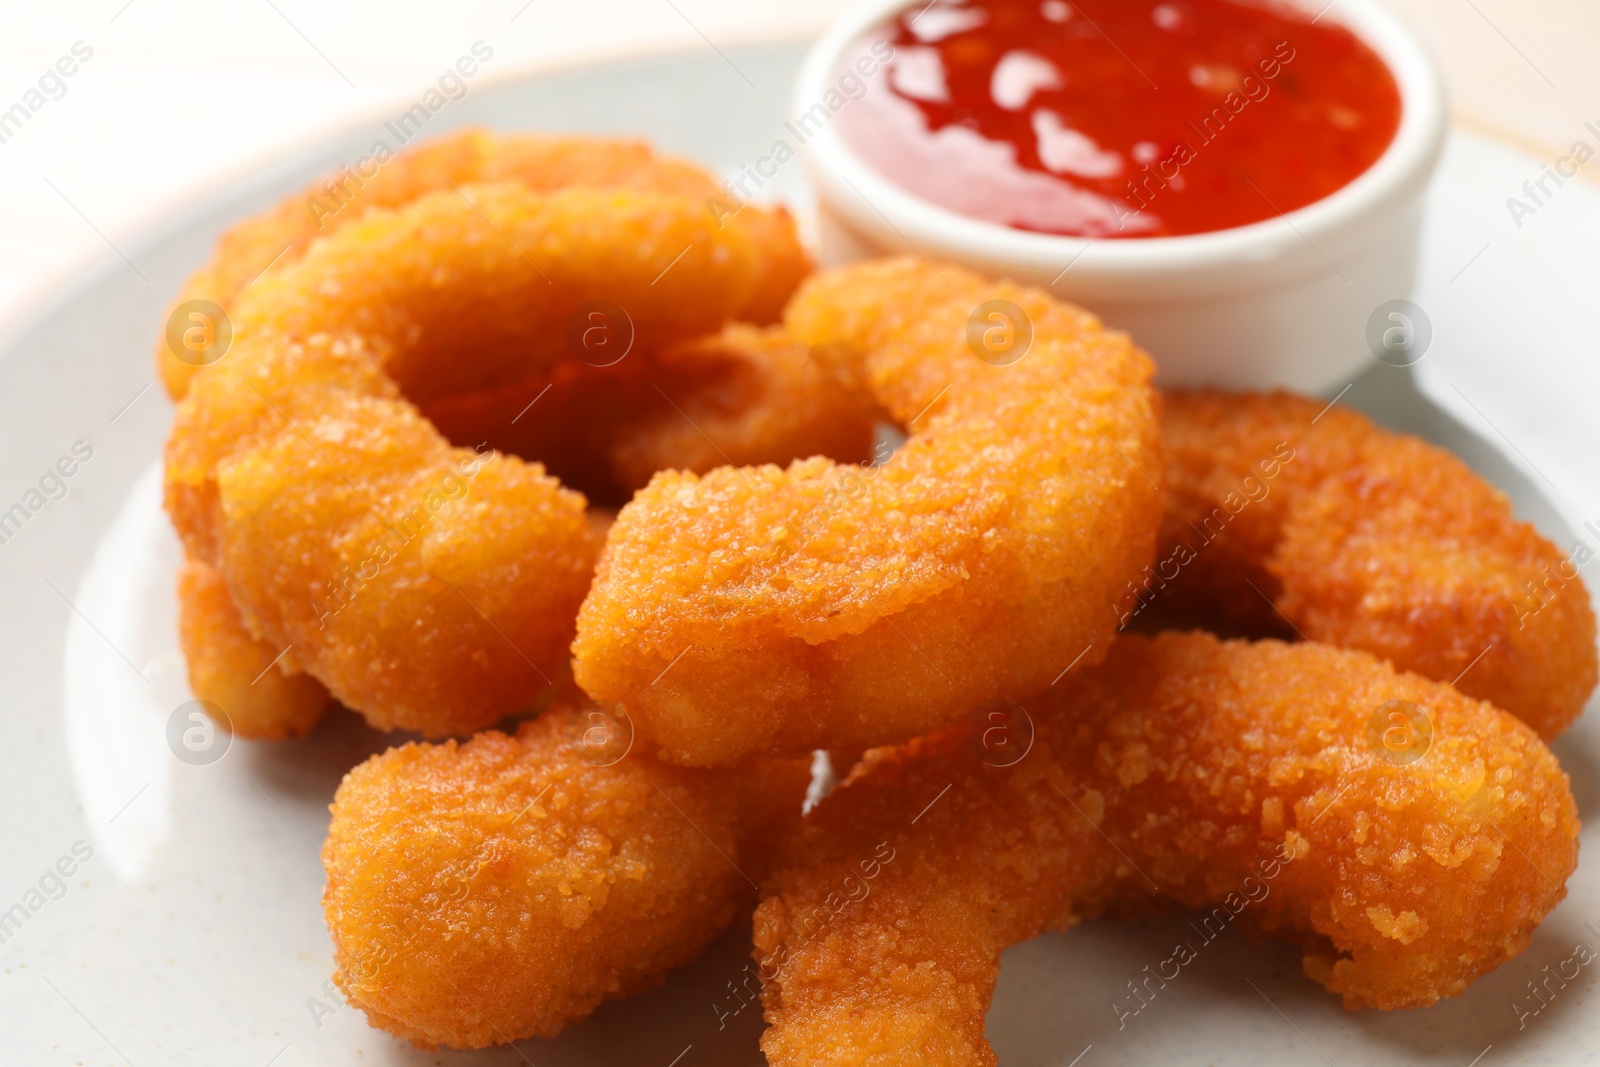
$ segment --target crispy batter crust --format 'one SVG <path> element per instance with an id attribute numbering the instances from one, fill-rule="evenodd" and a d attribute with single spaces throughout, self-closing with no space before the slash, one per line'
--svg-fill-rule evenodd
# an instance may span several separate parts
<path id="1" fill-rule="evenodd" d="M 796 824 L 808 777 L 804 763 L 760 764 L 724 775 L 663 765 L 627 747 L 625 734 L 590 707 L 557 709 L 510 736 L 491 730 L 464 744 L 409 744 L 372 758 L 349 773 L 338 791 L 323 856 L 329 877 L 323 903 L 335 944 L 338 984 L 373 1024 L 425 1047 L 477 1048 L 532 1036 L 551 1036 L 606 1001 L 658 985 L 667 971 L 690 962 L 751 900 L 750 878 L 761 878 L 772 841 Z M 612 731 L 596 744 L 592 731 Z"/>
<path id="2" fill-rule="evenodd" d="M 1138 912 L 1159 899 L 1225 912 L 1219 921 L 1303 944 L 1305 971 L 1352 1007 L 1401 1008 L 1450 997 L 1524 948 L 1534 927 L 1561 898 L 1576 861 L 1578 821 L 1567 779 L 1534 732 L 1491 706 L 1362 654 L 1308 644 L 1220 642 L 1206 634 L 1119 638 L 1106 664 L 1078 675 L 1048 698 L 1027 705 L 1036 736 L 1024 759 L 984 741 L 989 718 L 893 749 L 877 750 L 815 811 L 765 887 L 755 930 L 769 1024 L 762 1046 L 773 1065 L 994 1064 L 982 1030 L 1003 947 L 1103 911 Z M 1431 740 L 1420 760 L 1401 764 L 1396 754 L 1423 749 L 1418 741 L 1383 736 L 1395 724 L 1373 712 L 1393 699 L 1415 702 L 1431 721 Z M 1016 715 L 1008 726 L 1019 745 L 1025 729 Z"/>
<path id="3" fill-rule="evenodd" d="M 916 736 L 988 700 L 1037 693 L 1081 653 L 1095 662 L 1115 629 L 1122 588 L 1150 558 L 1162 505 L 1156 411 L 1149 360 L 1122 335 L 1037 290 L 992 283 L 959 269 L 891 259 L 813 277 L 785 312 L 788 332 L 911 435 L 889 462 L 865 470 L 816 459 L 775 466 L 660 473 L 619 513 L 579 620 L 573 668 L 581 686 L 597 699 L 624 703 L 666 758 L 694 765 L 727 765 L 757 753 L 795 754 L 822 746 L 862 746 Z M 1013 300 L 1032 321 L 1033 343 L 1021 359 L 1003 366 L 982 361 L 966 344 L 968 321 L 980 303 Z"/>
<path id="4" fill-rule="evenodd" d="M 238 223 L 220 238 L 214 259 L 190 278 L 173 302 L 173 308 L 192 299 L 208 299 L 233 316 L 245 289 L 270 266 L 275 271 L 299 261 L 316 238 L 330 236 L 374 209 L 397 209 L 429 194 L 472 184 L 515 182 L 534 192 L 548 193 L 576 187 L 603 190 L 645 190 L 682 197 L 698 203 L 710 220 L 710 200 L 722 194 L 707 171 L 689 162 L 660 155 L 642 141 L 525 134 L 502 135 L 471 128 L 433 141 L 389 159 L 369 161 L 366 168 L 342 168 L 264 213 Z M 750 207 L 727 217 L 724 223 L 744 232 L 761 250 L 758 276 L 735 317 L 762 324 L 773 322 L 810 266 L 787 210 Z M 156 342 L 156 364 L 171 398 L 181 399 L 199 368 L 175 357 L 164 336 Z"/>
<path id="5" fill-rule="evenodd" d="M 1361 414 L 1320 402 L 1288 394 L 1232 394 L 1208 391 L 1169 393 L 1162 418 L 1171 499 L 1157 557 L 1171 561 L 1185 545 L 1195 556 L 1173 579 L 1154 582 L 1174 598 L 1217 605 L 1235 620 L 1271 626 L 1273 607 L 1308 639 L 1372 652 L 1407 670 L 1449 682 L 1522 718 L 1547 739 L 1559 733 L 1579 715 L 1597 683 L 1596 620 L 1577 565 L 1527 524 L 1516 521 L 1506 498 L 1451 455 L 1414 437 L 1382 431 Z"/>

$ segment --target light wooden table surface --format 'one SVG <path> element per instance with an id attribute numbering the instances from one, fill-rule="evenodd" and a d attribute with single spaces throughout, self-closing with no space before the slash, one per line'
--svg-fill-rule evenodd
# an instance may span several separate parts
<path id="1" fill-rule="evenodd" d="M 0 145 L 0 328 L 31 311 L 78 266 L 131 239 L 140 227 L 216 184 L 388 104 L 415 96 L 477 39 L 495 50 L 485 69 L 496 75 L 611 54 L 816 34 L 849 0 L 471 0 L 467 2 L 266 0 L 98 0 L 45 5 L 33 0 L 5 0 L 0 7 L 0 112 L 14 104 L 75 45 L 92 53 L 20 130 Z M 1520 142 L 1545 161 L 1563 154 L 1591 119 L 1600 127 L 1600 3 L 1595 0 L 1393 0 L 1393 4 L 1432 43 L 1450 82 L 1458 121 Z"/>

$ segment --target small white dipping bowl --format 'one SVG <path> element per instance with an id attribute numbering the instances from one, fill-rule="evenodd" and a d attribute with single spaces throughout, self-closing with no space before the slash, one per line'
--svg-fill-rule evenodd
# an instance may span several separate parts
<path id="1" fill-rule="evenodd" d="M 1439 158 L 1447 123 L 1444 91 L 1432 58 L 1410 30 L 1374 0 L 1334 0 L 1321 17 L 1351 30 L 1379 55 L 1395 77 L 1403 103 L 1400 125 L 1386 152 L 1355 180 L 1321 200 L 1266 221 L 1207 233 L 1155 238 L 1079 238 L 1022 231 L 960 215 L 913 196 L 852 155 L 831 122 L 806 139 L 801 150 L 819 196 L 821 259 L 827 265 L 908 252 L 968 266 L 982 273 L 1046 287 L 1128 333 L 1157 360 L 1161 384 L 1288 388 L 1314 392 L 1341 383 L 1375 356 L 1367 341 L 1368 321 L 1383 303 L 1410 296 L 1419 244 L 1422 194 Z M 803 116 L 836 87 L 846 59 L 870 33 L 915 4 L 906 0 L 866 0 L 840 20 L 813 49 L 802 67 L 793 110 Z M 1294 5 L 1314 15 L 1322 0 Z"/>

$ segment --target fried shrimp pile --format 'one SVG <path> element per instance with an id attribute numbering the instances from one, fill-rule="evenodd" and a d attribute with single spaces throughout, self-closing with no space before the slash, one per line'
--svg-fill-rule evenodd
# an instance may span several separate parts
<path id="1" fill-rule="evenodd" d="M 432 736 L 471 732 L 532 704 L 562 671 L 577 609 L 586 591 L 600 540 L 584 515 L 586 500 L 531 463 L 491 451 L 455 448 L 412 406 L 500 387 L 575 360 L 564 339 L 569 320 L 587 301 L 606 300 L 627 309 L 635 342 L 645 354 L 718 329 L 742 307 L 761 278 L 760 257 L 746 233 L 716 227 L 699 202 L 652 192 L 571 189 L 544 196 L 510 184 L 426 194 L 394 212 L 373 210 L 312 247 L 299 263 L 256 282 L 239 307 L 233 352 L 195 379 L 178 412 L 167 451 L 166 504 L 190 555 L 217 568 L 250 635 L 291 652 L 296 663 L 379 728 L 411 728 Z"/>
<path id="2" fill-rule="evenodd" d="M 606 1001 L 657 986 L 667 971 L 690 962 L 749 903 L 751 878 L 761 878 L 772 842 L 797 821 L 808 778 L 805 763 L 760 763 L 724 774 L 673 767 L 627 751 L 628 736 L 593 706 L 559 709 L 523 726 L 515 737 L 488 731 L 465 743 L 409 744 L 375 757 L 350 772 L 338 791 L 323 855 L 328 874 L 324 905 L 336 952 L 336 982 L 374 1025 L 426 1047 L 476 1048 L 559 1031 Z"/>
<path id="3" fill-rule="evenodd" d="M 873 754 L 811 816 L 764 889 L 755 930 L 769 1029 L 761 1045 L 773 1065 L 993 1064 L 982 1027 L 1005 946 L 1107 910 L 1127 913 L 1167 899 L 1303 945 L 1305 972 L 1353 1007 L 1406 1008 L 1449 996 L 1525 948 L 1534 927 L 1561 898 L 1576 861 L 1577 815 L 1566 777 L 1533 731 L 1500 710 L 1360 653 L 1304 644 L 1221 642 L 1205 634 L 1119 638 L 1106 663 L 1029 708 L 1037 735 L 1030 754 L 1006 768 L 986 764 L 979 722 Z M 1397 742 L 1388 712 L 1415 706 L 1423 717 Z"/>
<path id="4" fill-rule="evenodd" d="M 264 271 L 297 263 L 317 238 L 329 236 L 361 218 L 368 209 L 397 209 L 429 194 L 472 184 L 517 183 L 532 192 L 550 193 L 573 188 L 652 191 L 704 203 L 721 192 L 715 180 L 701 166 L 657 154 L 649 145 L 638 141 L 526 134 L 502 135 L 471 128 L 393 156 L 379 154 L 370 173 L 342 168 L 263 214 L 242 221 L 222 236 L 214 259 L 190 278 L 172 305 L 174 309 L 196 299 L 210 300 L 231 316 L 245 291 Z M 726 224 L 745 233 L 761 250 L 758 274 L 735 318 L 760 324 L 773 322 L 810 265 L 786 211 L 751 206 L 726 219 Z M 180 399 L 201 367 L 176 353 L 165 336 L 156 347 L 157 366 L 171 398 Z"/>
<path id="5" fill-rule="evenodd" d="M 891 459 L 863 470 L 816 457 L 789 465 L 660 472 L 619 512 L 581 612 L 573 650 L 575 677 L 591 697 L 625 705 L 651 743 L 670 760 L 693 765 L 729 765 L 756 754 L 796 754 L 823 746 L 864 746 L 916 736 L 989 700 L 1030 695 L 1045 687 L 1080 654 L 1097 662 L 1116 626 L 1123 589 L 1150 559 L 1163 502 L 1151 363 L 1125 336 L 1037 290 L 989 282 L 959 269 L 897 259 L 839 269 L 808 280 L 785 313 L 785 329 L 910 436 Z M 969 324 L 1001 306 L 1013 329 L 1031 328 L 1031 340 L 990 359 L 968 342 Z"/>
<path id="6" fill-rule="evenodd" d="M 1358 413 L 1285 393 L 1233 394 L 1210 391 L 1167 395 L 1162 420 L 1170 498 L 1155 571 L 1141 579 L 1144 590 L 1218 610 L 1245 624 L 1272 626 L 1274 609 L 1307 639 L 1371 652 L 1406 670 L 1449 682 L 1520 717 L 1546 738 L 1559 734 L 1582 710 L 1597 682 L 1596 621 L 1577 564 L 1527 524 L 1514 520 L 1508 500 L 1453 456 L 1416 438 L 1382 430 Z"/>
<path id="7" fill-rule="evenodd" d="M 1404 1009 L 1449 997 L 1523 950 L 1576 867 L 1578 820 L 1568 781 L 1543 741 L 1572 722 L 1596 682 L 1595 620 L 1575 565 L 1511 514 L 1507 501 L 1448 455 L 1340 409 L 1285 395 L 1157 394 L 1152 361 L 1125 335 L 1043 291 L 914 258 L 860 263 L 815 275 L 784 210 L 723 210 L 712 175 L 636 142 L 465 132 L 333 177 L 230 231 L 176 301 L 157 359 L 177 411 L 165 454 L 165 506 L 183 542 L 178 624 L 193 693 L 242 737 L 301 738 L 336 701 L 380 728 L 424 735 L 352 769 L 338 789 L 322 854 L 337 984 L 373 1025 L 425 1048 L 472 1049 L 561 1032 L 609 1001 L 654 987 L 750 910 L 773 1067 L 994 1064 L 983 1030 L 1004 948 L 1046 930 L 1178 906 L 1205 910 L 1197 922 L 1292 941 L 1308 975 L 1353 1008 Z M 1182 619 L 1305 641 L 1228 641 L 1201 631 L 1138 635 Z M 807 769 L 818 748 L 855 764 L 833 793 Z M 228 343 L 171 335 L 187 314 L 228 327 Z M 998 715 L 1011 746 L 990 745 Z"/>

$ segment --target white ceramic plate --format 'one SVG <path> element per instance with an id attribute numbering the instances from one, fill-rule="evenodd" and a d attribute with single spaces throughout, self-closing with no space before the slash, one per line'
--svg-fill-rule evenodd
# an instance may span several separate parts
<path id="1" fill-rule="evenodd" d="M 158 462 L 171 411 L 152 375 L 149 352 L 167 300 L 224 226 L 338 164 L 357 160 L 383 132 L 385 117 L 225 192 L 98 262 L 0 347 L 0 508 L 44 502 L 0 548 L 0 910 L 0 1064 L 273 1064 L 640 1064 L 660 1067 L 758 1063 L 759 1011 L 729 993 L 747 960 L 748 931 L 735 930 L 655 994 L 608 1006 L 560 1039 L 477 1053 L 422 1053 L 371 1029 L 328 985 L 332 950 L 319 907 L 326 806 L 342 773 L 387 740 L 339 714 L 304 744 L 234 746 L 210 765 L 179 760 L 168 744 L 169 720 L 189 697 L 175 635 L 172 585 L 179 550 L 159 507 Z M 1292 951 L 1222 939 L 1120 1031 L 1111 1005 L 1131 977 L 1176 942 L 1183 918 L 1129 925 L 1103 923 L 1019 946 L 1007 956 L 988 1031 L 1005 1064 L 1433 1063 L 1467 1067 L 1595 1056 L 1593 966 L 1541 1005 L 1523 984 L 1569 957 L 1580 938 L 1600 951 L 1600 867 L 1586 861 L 1525 955 L 1452 1001 L 1422 1012 L 1351 1014 L 1301 976 Z M 1433 193 L 1419 302 L 1433 323 L 1433 346 L 1412 374 L 1376 364 L 1345 396 L 1387 422 L 1444 441 L 1505 488 L 1525 515 L 1566 545 L 1580 536 L 1599 549 L 1600 363 L 1594 357 L 1593 295 L 1599 288 L 1600 191 L 1571 181 L 1517 229 L 1504 204 L 1541 162 L 1467 134 L 1456 135 Z M 635 132 L 734 173 L 783 139 L 786 101 L 803 48 L 783 45 L 640 59 L 502 83 L 447 106 L 425 132 L 476 122 L 503 128 Z M 1556 745 L 1586 818 L 1600 805 L 1600 727 L 1592 716 Z M 93 456 L 44 486 L 59 500 L 27 495 L 77 442 Z M 791 163 L 765 189 L 805 210 L 803 178 Z"/>

